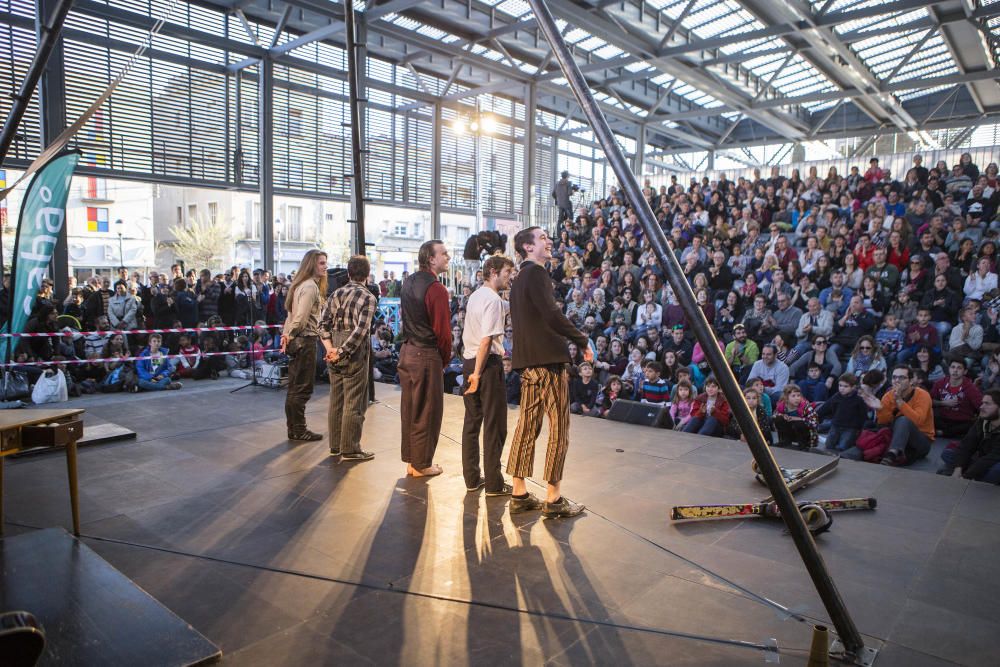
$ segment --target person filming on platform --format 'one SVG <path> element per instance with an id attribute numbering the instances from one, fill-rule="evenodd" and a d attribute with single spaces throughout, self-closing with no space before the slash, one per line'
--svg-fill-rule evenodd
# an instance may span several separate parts
<path id="1" fill-rule="evenodd" d="M 366 286 L 370 263 L 364 255 L 356 255 L 349 260 L 347 267 L 349 282 L 332 293 L 328 299 L 320 329 L 320 338 L 326 352 L 324 358 L 328 365 L 330 384 L 330 400 L 328 418 L 331 455 L 340 455 L 344 461 L 366 461 L 374 458 L 374 453 L 361 451 L 360 438 L 368 402 L 368 379 L 371 342 L 370 330 L 377 308 L 377 299 Z"/>
<path id="2" fill-rule="evenodd" d="M 281 338 L 280 351 L 290 357 L 285 408 L 288 439 L 295 441 L 320 441 L 324 436 L 308 430 L 305 417 L 305 406 L 313 392 L 316 373 L 317 342 L 323 297 L 327 289 L 327 253 L 313 248 L 305 254 L 292 282 L 286 301 L 288 316 L 285 321 Z"/>
<path id="3" fill-rule="evenodd" d="M 515 251 L 524 259 L 511 289 L 511 316 L 514 335 L 513 367 L 521 371 L 521 408 L 506 471 L 513 476 L 513 493 L 509 508 L 512 514 L 541 509 L 545 518 L 560 518 L 576 516 L 584 511 L 584 506 L 572 502 L 561 495 L 560 488 L 568 443 L 569 395 L 567 365 L 569 358 L 566 338 L 575 343 L 584 353 L 584 360 L 593 363 L 593 356 L 587 337 L 568 320 L 555 301 L 552 282 L 544 266 L 552 256 L 552 241 L 541 227 L 530 227 L 517 233 L 514 240 Z M 527 491 L 525 479 L 532 474 L 535 442 L 540 432 L 544 412 L 549 418 L 549 435 L 543 476 L 547 483 L 547 495 L 544 503 Z"/>
<path id="4" fill-rule="evenodd" d="M 439 239 L 424 242 L 418 252 L 418 270 L 404 279 L 401 290 L 401 316 L 403 340 L 398 367 L 398 373 L 402 393 L 401 404 L 401 458 L 407 465 L 407 475 L 418 477 L 440 475 L 444 470 L 433 462 L 442 424 L 444 384 L 443 369 L 449 363 L 452 353 L 451 315 L 448 290 L 437 278 L 448 269 L 450 256 L 446 247 Z"/>
<path id="5" fill-rule="evenodd" d="M 510 259 L 502 256 L 491 256 L 482 265 L 483 285 L 472 293 L 466 305 L 465 327 L 463 333 L 463 369 L 466 389 L 464 394 L 465 412 L 462 441 L 463 471 L 468 492 L 474 492 L 485 485 L 487 496 L 511 495 L 512 486 L 505 482 L 501 473 L 501 456 L 507 432 L 506 388 L 503 371 L 503 340 L 508 306 L 498 293 L 509 288 L 514 265 Z M 484 471 L 480 472 L 479 433 L 483 430 L 483 459 Z"/>

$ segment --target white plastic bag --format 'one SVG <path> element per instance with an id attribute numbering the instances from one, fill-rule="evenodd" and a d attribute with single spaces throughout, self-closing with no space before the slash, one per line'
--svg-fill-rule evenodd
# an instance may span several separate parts
<path id="1" fill-rule="evenodd" d="M 68 401 L 68 390 L 66 378 L 62 371 L 58 370 L 48 370 L 38 379 L 32 392 L 32 400 L 34 404 L 56 403 Z"/>

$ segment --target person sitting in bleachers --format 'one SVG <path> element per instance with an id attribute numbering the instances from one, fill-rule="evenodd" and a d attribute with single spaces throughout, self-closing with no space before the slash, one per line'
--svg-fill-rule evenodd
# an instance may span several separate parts
<path id="1" fill-rule="evenodd" d="M 934 383 L 930 392 L 934 411 L 934 423 L 938 434 L 949 437 L 961 436 L 966 433 L 978 414 L 983 395 L 973 381 L 966 377 L 967 369 L 965 361 L 960 358 L 955 358 L 949 363 L 947 376 Z"/>

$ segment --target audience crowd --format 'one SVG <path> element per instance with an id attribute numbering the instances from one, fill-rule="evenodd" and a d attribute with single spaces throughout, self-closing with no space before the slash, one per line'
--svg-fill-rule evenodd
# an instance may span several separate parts
<path id="1" fill-rule="evenodd" d="M 767 177 L 708 180 L 643 188 L 646 197 L 767 438 L 776 446 L 829 449 L 851 458 L 901 467 L 925 457 L 938 436 L 955 440 L 944 452 L 940 472 L 1000 483 L 1000 342 L 997 262 L 1000 192 L 996 162 L 980 169 L 966 153 L 957 164 L 925 167 L 918 155 L 900 181 L 872 159 L 866 169 L 784 174 L 775 166 Z M 572 411 L 582 415 L 606 418 L 617 400 L 639 401 L 663 407 L 661 425 L 691 433 L 740 438 L 740 430 L 638 221 L 632 203 L 615 187 L 561 220 L 553 234 L 553 258 L 547 267 L 559 305 L 591 341 L 595 362 L 583 362 L 583 351 L 569 344 Z M 169 275 L 150 274 L 146 282 L 122 270 L 115 280 L 93 277 L 82 288 L 71 281 L 68 298 L 55 304 L 49 282 L 39 292 L 27 332 L 65 332 L 60 338 L 20 338 L 15 360 L 104 359 L 68 367 L 72 386 L 81 391 L 179 389 L 182 379 L 248 375 L 251 366 L 280 358 L 278 338 L 271 329 L 157 336 L 102 334 L 108 330 L 282 323 L 288 279 L 235 267 L 223 276 L 172 267 Z M 453 361 L 445 369 L 445 391 L 461 392 L 464 303 L 482 281 L 473 261 L 452 280 Z M 395 382 L 399 343 L 384 321 L 371 333 L 375 379 Z M 519 402 L 519 378 L 510 365 L 511 331 L 507 326 L 504 367 L 509 404 Z M 401 281 L 387 271 L 377 285 L 383 297 L 397 296 Z M 244 352 L 234 356 L 203 356 L 204 351 Z M 138 363 L 116 362 L 114 358 L 140 356 Z M 24 371 L 40 375 L 42 368 L 24 365 Z"/>

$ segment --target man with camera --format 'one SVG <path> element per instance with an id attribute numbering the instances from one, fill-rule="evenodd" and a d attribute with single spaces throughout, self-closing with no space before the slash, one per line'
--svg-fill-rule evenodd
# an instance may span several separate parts
<path id="1" fill-rule="evenodd" d="M 559 220 L 573 219 L 573 215 L 571 198 L 574 193 L 580 190 L 580 187 L 570 182 L 568 171 L 562 171 L 560 180 L 556 182 L 552 195 L 555 201 L 559 211 Z"/>

